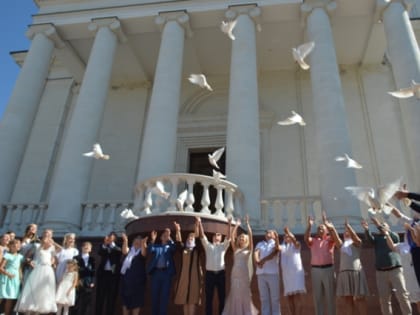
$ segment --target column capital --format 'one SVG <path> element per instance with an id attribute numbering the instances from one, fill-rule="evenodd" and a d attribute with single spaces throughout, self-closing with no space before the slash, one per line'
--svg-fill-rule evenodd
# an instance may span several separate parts
<path id="1" fill-rule="evenodd" d="M 26 36 L 31 40 L 33 40 L 36 34 L 41 33 L 42 33 L 53 42 L 55 47 L 58 48 L 64 48 L 66 43 L 62 40 L 55 27 L 54 24 L 50 23 L 44 23 L 42 24 L 36 24 L 30 25 L 28 31 L 27 29 Z"/>
<path id="2" fill-rule="evenodd" d="M 300 8 L 301 14 L 301 23 L 303 27 L 306 23 L 308 17 L 312 12 L 315 8 L 320 8 L 324 9 L 330 18 L 337 7 L 337 4 L 335 0 L 307 0 L 302 4 Z"/>
<path id="3" fill-rule="evenodd" d="M 259 31 L 261 30 L 261 9 L 255 4 L 249 4 L 247 5 L 231 5 L 225 13 L 225 17 L 229 20 L 231 21 L 235 19 L 240 15 L 248 15 L 254 22 L 256 26 Z"/>
<path id="4" fill-rule="evenodd" d="M 190 39 L 193 35 L 193 33 L 189 22 L 190 20 L 188 13 L 186 11 L 182 10 L 183 11 L 177 11 L 159 12 L 159 13 L 155 18 L 155 22 L 159 28 L 160 31 L 162 32 L 167 22 L 172 21 L 176 21 L 185 31 L 186 36 Z"/>
<path id="5" fill-rule="evenodd" d="M 120 43 L 125 43 L 127 40 L 127 38 L 123 31 L 122 26 L 120 20 L 116 17 L 109 17 L 105 18 L 98 18 L 92 19 L 90 24 L 88 25 L 88 29 L 91 31 L 96 33 L 101 27 L 109 27 L 109 28 L 117 37 Z"/>
<path id="6" fill-rule="evenodd" d="M 413 6 L 414 4 L 414 0 L 376 0 L 375 15 L 374 13 L 375 22 L 381 22 L 383 17 L 383 14 L 387 8 L 389 8 L 390 5 L 394 3 L 400 3 L 407 12 L 409 12 Z"/>

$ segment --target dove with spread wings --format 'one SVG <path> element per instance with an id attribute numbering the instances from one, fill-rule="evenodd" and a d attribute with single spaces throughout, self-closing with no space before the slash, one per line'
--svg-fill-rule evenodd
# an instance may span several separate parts
<path id="1" fill-rule="evenodd" d="M 220 169 L 220 168 L 217 163 L 219 161 L 225 150 L 225 147 L 223 147 L 216 150 L 211 154 L 208 154 L 208 159 L 210 164 L 214 167 L 218 169 Z"/>
<path id="2" fill-rule="evenodd" d="M 418 83 L 413 80 L 412 79 L 411 86 L 406 88 L 402 88 L 396 91 L 392 91 L 387 93 L 391 95 L 391 96 L 402 99 L 405 98 L 409 98 L 414 96 L 418 99 L 420 99 L 420 83 Z"/>
<path id="3" fill-rule="evenodd" d="M 379 212 L 384 211 L 385 214 L 389 214 L 392 209 L 386 205 L 389 200 L 393 197 L 396 191 L 400 189 L 401 183 L 401 179 L 396 180 L 396 181 L 380 186 L 376 188 L 370 187 L 348 186 L 344 188 L 349 191 L 358 199 L 363 202 L 367 205 L 375 212 Z"/>
<path id="4" fill-rule="evenodd" d="M 84 153 L 83 155 L 88 157 L 92 157 L 96 159 L 98 159 L 109 160 L 110 156 L 104 154 L 101 147 L 99 143 L 95 143 L 91 152 Z"/>
<path id="5" fill-rule="evenodd" d="M 127 208 L 122 211 L 121 210 L 120 216 L 125 219 L 128 220 L 135 220 L 139 218 L 138 216 L 134 215 L 133 211 L 130 209 Z"/>
<path id="6" fill-rule="evenodd" d="M 312 40 L 311 42 L 305 43 L 297 47 L 292 49 L 293 57 L 294 59 L 299 65 L 303 70 L 308 70 L 310 67 L 304 60 L 314 48 L 315 44 Z"/>
<path id="7" fill-rule="evenodd" d="M 227 21 L 229 22 L 222 21 L 220 27 L 221 31 L 227 35 L 231 40 L 235 40 L 235 36 L 233 34 L 233 29 L 235 28 L 237 21 L 235 20 L 231 21 Z"/>

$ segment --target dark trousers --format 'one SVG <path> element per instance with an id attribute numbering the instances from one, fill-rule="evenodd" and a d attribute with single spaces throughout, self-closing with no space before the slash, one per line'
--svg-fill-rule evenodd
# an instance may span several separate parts
<path id="1" fill-rule="evenodd" d="M 89 288 L 79 287 L 76 292 L 76 302 L 74 307 L 70 308 L 70 315 L 88 315 L 92 314 L 92 305 L 93 288 Z"/>
<path id="2" fill-rule="evenodd" d="M 172 274 L 171 276 L 168 269 L 161 270 L 157 269 L 152 272 L 151 278 L 152 302 L 152 315 L 167 315 L 168 304 L 169 302 L 171 285 L 172 281 Z"/>
<path id="3" fill-rule="evenodd" d="M 225 270 L 216 272 L 210 271 L 206 271 L 205 285 L 206 303 L 206 315 L 213 315 L 213 302 L 214 290 L 217 289 L 218 298 L 219 304 L 219 310 L 218 314 L 221 314 L 224 308 L 225 298 Z"/>
<path id="4" fill-rule="evenodd" d="M 102 315 L 103 308 L 105 311 L 105 315 L 115 315 L 115 303 L 117 298 L 118 292 L 119 273 L 114 274 L 110 271 L 103 271 L 97 276 L 96 293 L 96 308 L 95 315 Z"/>
<path id="5" fill-rule="evenodd" d="M 418 284 L 419 284 L 420 287 L 420 247 L 413 247 L 415 248 L 411 248 L 412 261 L 414 269 Z"/>

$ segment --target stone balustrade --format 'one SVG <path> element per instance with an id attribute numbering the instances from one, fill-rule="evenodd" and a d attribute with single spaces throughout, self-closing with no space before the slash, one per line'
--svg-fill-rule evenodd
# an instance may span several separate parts
<path id="1" fill-rule="evenodd" d="M 263 229 L 279 229 L 287 226 L 295 233 L 303 233 L 305 229 L 308 215 L 313 216 L 316 222 L 320 222 L 322 218 L 321 196 L 297 196 L 295 197 L 284 197 L 261 199 L 261 209 L 260 224 Z"/>
<path id="2" fill-rule="evenodd" d="M 134 200 L 116 201 L 117 200 L 87 201 L 81 204 L 80 230 L 74 232 L 82 236 L 101 236 L 110 231 L 123 232 L 126 224 L 137 218 L 153 217 L 170 214 L 181 215 L 198 215 L 226 222 L 227 216 L 242 217 L 247 213 L 243 206 L 243 196 L 237 185 L 225 180 L 218 180 L 213 177 L 195 174 L 177 173 L 151 178 L 136 185 Z M 287 225 L 295 234 L 302 234 L 305 230 L 308 216 L 313 217 L 316 225 L 322 221 L 322 202 L 320 196 L 296 196 L 292 197 L 281 197 L 265 198 L 261 199 L 260 217 L 258 222 L 251 222 L 256 233 L 262 233 L 266 229 L 275 229 L 280 231 Z M 18 235 L 22 235 L 27 225 L 35 222 L 41 229 L 51 227 L 44 224 L 46 211 L 49 205 L 45 203 L 9 203 L 2 205 L 1 227 L 0 232 L 3 233 L 9 230 L 15 231 Z M 347 217 L 358 231 L 361 217 L 368 218 L 368 212 L 363 210 L 361 216 Z M 382 218 L 387 220 L 393 229 L 402 231 L 401 225 L 394 216 Z M 164 198 L 161 194 L 156 193 L 156 182 L 162 183 L 168 197 Z M 134 217 L 129 219 L 121 218 L 121 213 L 125 208 L 133 211 Z M 335 223 L 338 229 L 342 231 L 343 217 L 330 218 Z M 396 204 L 407 215 L 411 216 L 410 210 L 401 203 Z M 186 196 L 184 201 L 179 202 L 179 195 L 186 190 Z M 202 192 L 200 195 L 196 193 L 197 184 Z M 213 187 L 215 189 L 214 198 L 210 197 Z M 200 200 L 194 200 L 199 196 Z"/>
<path id="3" fill-rule="evenodd" d="M 242 214 L 242 206 L 243 197 L 237 185 L 225 180 L 203 175 L 184 173 L 177 173 L 151 178 L 138 184 L 135 188 L 134 212 L 140 216 L 153 215 L 172 212 L 197 212 L 203 214 L 212 214 L 215 216 L 225 218 L 231 215 L 237 216 Z M 194 189 L 195 184 L 201 186 L 202 191 L 199 209 L 194 209 L 195 198 Z M 154 192 L 157 182 L 163 183 L 165 190 L 169 195 L 167 199 Z M 211 208 L 210 187 L 213 187 L 216 191 L 216 197 Z M 188 190 L 185 202 L 179 202 L 179 196 L 184 190 Z M 213 213 L 210 208 L 216 209 Z"/>
<path id="4" fill-rule="evenodd" d="M 14 231 L 19 235 L 23 235 L 25 229 L 30 223 L 34 223 L 41 226 L 44 220 L 44 216 L 48 206 L 46 203 L 17 203 L 15 204 L 9 203 L 3 205 L 2 210 L 2 226 L 1 231 L 5 232 L 9 230 Z"/>

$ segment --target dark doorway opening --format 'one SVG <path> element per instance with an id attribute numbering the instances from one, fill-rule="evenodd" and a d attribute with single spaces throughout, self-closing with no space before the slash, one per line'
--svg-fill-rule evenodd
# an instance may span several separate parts
<path id="1" fill-rule="evenodd" d="M 210 154 L 219 148 L 207 148 L 199 149 L 194 149 L 190 150 L 189 155 L 189 173 L 205 175 L 209 176 L 213 176 L 213 166 L 209 162 L 208 158 L 208 154 Z M 195 201 L 193 205 L 194 210 L 197 211 L 202 210 L 201 201 L 203 193 L 203 187 L 199 184 L 194 184 L 193 190 Z M 209 208 L 213 214 L 216 211 L 214 206 L 217 194 L 217 190 L 211 185 L 209 188 L 210 203 Z M 225 174 L 225 160 L 226 150 L 225 152 L 217 163 L 220 168 L 219 171 Z"/>

